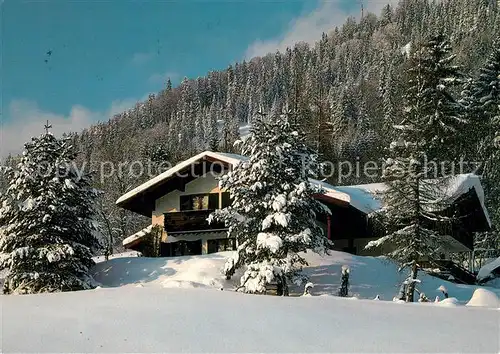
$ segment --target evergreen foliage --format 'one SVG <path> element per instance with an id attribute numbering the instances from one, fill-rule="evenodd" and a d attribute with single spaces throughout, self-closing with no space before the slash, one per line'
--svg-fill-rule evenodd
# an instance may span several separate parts
<path id="1" fill-rule="evenodd" d="M 141 253 L 145 257 L 160 257 L 161 251 L 161 242 L 162 232 L 163 228 L 159 225 L 155 225 L 151 228 L 151 232 L 145 237 L 144 246 Z"/>
<path id="2" fill-rule="evenodd" d="M 474 122 L 479 138 L 474 146 L 475 158 L 483 163 L 482 173 L 487 205 L 495 230 L 491 232 L 476 235 L 475 246 L 479 251 L 477 255 L 482 258 L 490 258 L 497 257 L 500 246 L 500 234 L 498 230 L 500 219 L 500 171 L 498 167 L 500 163 L 500 37 L 498 37 L 485 64 L 480 70 L 479 75 L 471 81 L 466 92 L 466 99 L 471 118 Z"/>
<path id="3" fill-rule="evenodd" d="M 249 137 L 243 142 L 239 142 L 242 154 L 248 156 L 248 160 L 240 163 L 231 171 L 220 179 L 220 187 L 228 190 L 232 200 L 231 206 L 211 214 L 210 220 L 224 221 L 229 228 L 228 236 L 237 239 L 238 247 L 236 254 L 227 261 L 224 272 L 227 278 L 231 278 L 240 267 L 247 266 L 241 279 L 241 290 L 252 293 L 265 293 L 267 284 L 277 283 L 282 295 L 288 295 L 287 281 L 299 279 L 301 267 L 307 263 L 299 253 L 311 250 L 321 253 L 327 251 L 330 243 L 316 222 L 316 215 L 329 212 L 324 205 L 314 199 L 313 194 L 321 192 L 319 188 L 311 183 L 309 179 L 317 169 L 316 155 L 312 154 L 305 144 L 304 137 L 289 120 L 289 112 L 275 117 L 262 116 L 254 120 Z"/>
<path id="4" fill-rule="evenodd" d="M 409 87 L 405 95 L 406 104 L 403 121 L 394 127 L 395 141 L 390 144 L 390 156 L 387 160 L 384 173 L 389 189 L 383 192 L 384 208 L 379 214 L 385 226 L 386 235 L 368 244 L 367 248 L 377 247 L 391 259 L 399 263 L 402 268 L 410 267 L 410 275 L 406 282 L 406 301 L 413 301 L 414 291 L 421 260 L 437 260 L 445 249 L 444 236 L 456 219 L 444 216 L 438 212 L 448 207 L 449 202 L 443 192 L 443 184 L 447 182 L 445 178 L 436 179 L 436 170 L 447 157 L 453 157 L 455 152 L 445 148 L 451 144 L 447 139 L 449 133 L 456 131 L 455 126 L 466 121 L 461 116 L 462 108 L 447 92 L 446 83 L 455 83 L 455 69 L 448 67 L 449 61 L 444 53 L 449 51 L 446 39 L 441 35 L 432 37 L 413 53 L 409 70 Z M 439 163 L 433 165 L 429 160 Z"/>
<path id="5" fill-rule="evenodd" d="M 16 293 L 20 294 L 77 290 L 93 288 L 89 270 L 94 263 L 92 259 L 93 252 L 100 246 L 97 236 L 98 226 L 93 219 L 95 215 L 94 202 L 97 196 L 97 191 L 91 187 L 90 176 L 80 173 L 73 164 L 76 154 L 68 139 L 59 140 L 48 132 L 26 144 L 23 155 L 17 167 L 7 171 L 9 183 L 8 189 L 1 195 L 0 226 L 0 268 L 7 268 L 8 272 L 3 289 L 6 294 Z"/>
<path id="6" fill-rule="evenodd" d="M 158 172 L 205 149 L 230 152 L 238 135 L 238 125 L 247 125 L 259 110 L 270 111 L 274 103 L 278 112 L 286 104 L 291 110 L 291 120 L 305 132 L 307 144 L 327 160 L 357 162 L 375 161 L 386 157 L 386 149 L 393 140 L 392 125 L 401 123 L 405 103 L 401 98 L 407 90 L 408 80 L 409 54 L 416 48 L 420 38 L 426 38 L 439 27 L 449 41 L 436 43 L 433 60 L 442 58 L 437 65 L 453 72 L 434 79 L 455 78 L 446 82 L 444 91 L 439 93 L 444 106 L 434 128 L 437 136 L 447 130 L 445 139 L 451 149 L 428 151 L 428 155 L 446 155 L 446 160 L 461 154 L 466 147 L 466 161 L 489 161 L 491 154 L 491 134 L 499 129 L 491 129 L 488 122 L 474 107 L 491 92 L 499 92 L 490 83 L 497 82 L 494 76 L 498 47 L 493 41 L 498 37 L 500 21 L 499 5 L 494 1 L 474 0 L 411 0 L 384 7 L 380 14 L 366 14 L 359 22 L 352 18 L 318 38 L 316 43 L 298 43 L 286 50 L 236 63 L 225 70 L 208 72 L 205 76 L 176 83 L 168 80 L 164 90 L 104 123 L 98 123 L 78 134 L 73 134 L 74 143 L 82 153 L 77 162 L 97 171 L 96 187 L 105 192 L 101 196 L 99 220 L 111 226 L 105 230 L 120 251 L 122 239 L 147 226 L 151 220 L 118 208 L 114 203 L 119 196 L 152 177 Z M 354 175 L 340 179 L 337 170 L 330 180 L 333 184 L 359 184 L 379 181 L 379 177 Z M 463 112 L 455 112 L 461 81 L 477 82 L 471 95 L 471 86 L 465 87 L 463 102 L 471 123 L 462 125 Z M 146 166 L 152 161 L 152 174 L 128 174 L 127 161 L 140 161 Z M 102 172 L 99 168 L 101 162 L 124 165 L 123 170 L 110 175 L 107 168 Z M 498 210 L 500 202 L 495 198 L 488 203 L 489 209 Z M 486 98 L 488 109 L 496 107 Z M 458 115 L 447 114 L 450 109 Z M 480 151 L 479 146 L 489 147 Z M 0 188 L 6 184 L 0 180 Z M 459 134 L 451 133 L 455 129 Z"/>

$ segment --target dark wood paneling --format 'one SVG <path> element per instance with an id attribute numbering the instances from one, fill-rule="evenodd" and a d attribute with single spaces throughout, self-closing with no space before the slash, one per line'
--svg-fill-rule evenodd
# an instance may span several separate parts
<path id="1" fill-rule="evenodd" d="M 165 229 L 167 233 L 178 232 L 200 231 L 225 229 L 224 223 L 217 222 L 209 224 L 207 220 L 208 216 L 215 210 L 196 210 L 194 211 L 188 211 L 165 213 L 164 216 Z"/>

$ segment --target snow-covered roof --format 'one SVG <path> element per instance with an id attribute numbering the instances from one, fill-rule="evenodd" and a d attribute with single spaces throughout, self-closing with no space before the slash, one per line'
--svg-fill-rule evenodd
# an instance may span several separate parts
<path id="1" fill-rule="evenodd" d="M 448 183 L 442 193 L 447 196 L 452 200 L 456 200 L 462 195 L 468 192 L 469 190 L 474 189 L 481 204 L 485 217 L 487 221 L 490 226 L 492 225 L 489 215 L 485 205 L 485 200 L 484 191 L 481 184 L 480 179 L 477 175 L 471 174 L 460 174 L 462 175 L 457 175 L 447 180 Z"/>
<path id="2" fill-rule="evenodd" d="M 134 243 L 134 242 L 139 240 L 143 237 L 151 233 L 152 227 L 154 225 L 149 225 L 149 226 L 126 238 L 122 241 L 122 243 L 124 247 L 128 247 Z"/>
<path id="3" fill-rule="evenodd" d="M 120 197 L 116 202 L 116 204 L 121 204 L 133 198 L 152 187 L 165 180 L 167 180 L 199 160 L 208 157 L 233 165 L 235 165 L 246 158 L 240 155 L 225 153 L 218 153 L 209 151 L 205 151 L 178 164 L 166 171 L 135 188 Z"/>
<path id="4" fill-rule="evenodd" d="M 496 272 L 500 272 L 500 257 L 498 257 L 498 258 L 488 263 L 482 267 L 479 271 L 477 275 L 477 279 L 480 280 L 487 279 L 485 278 L 493 277 L 493 273 Z"/>
<path id="5" fill-rule="evenodd" d="M 369 214 L 380 210 L 383 206 L 380 196 L 387 188 L 387 185 L 383 183 L 376 183 L 359 185 L 343 186 L 334 186 L 323 181 L 311 179 L 311 182 L 320 186 L 324 189 L 324 197 L 329 198 L 333 201 L 340 201 L 350 205 L 365 214 Z M 234 166 L 243 161 L 249 160 L 248 158 L 239 154 L 205 151 L 178 164 L 170 169 L 128 192 L 119 198 L 115 204 L 122 205 L 131 201 L 139 195 L 161 183 L 166 181 L 196 162 L 205 158 L 213 159 Z M 491 227 L 491 222 L 484 201 L 484 192 L 479 177 L 473 174 L 461 174 L 446 179 L 446 184 L 441 187 L 442 195 L 438 198 L 446 199 L 450 201 L 454 201 L 472 189 L 474 189 L 478 197 L 486 219 Z"/>
<path id="6" fill-rule="evenodd" d="M 325 190 L 325 194 L 347 201 L 351 206 L 367 214 L 380 210 L 383 206 L 381 199 L 381 194 L 389 187 L 383 183 L 376 183 L 359 185 L 343 186 L 334 186 L 322 181 L 312 180 L 320 185 Z M 491 227 L 491 222 L 485 205 L 484 196 L 484 192 L 479 177 L 473 174 L 461 174 L 446 179 L 446 184 L 442 185 L 440 190 L 442 194 L 437 197 L 450 201 L 454 201 L 472 189 L 474 189 L 480 202 L 486 219 Z"/>
<path id="7" fill-rule="evenodd" d="M 323 181 L 311 180 L 313 183 L 317 184 L 323 188 L 325 195 L 336 199 L 344 201 L 350 205 L 366 214 L 369 214 L 382 208 L 382 203 L 380 199 L 377 195 L 378 192 L 382 192 L 387 189 L 387 185 L 380 183 L 346 186 L 334 186 Z"/>

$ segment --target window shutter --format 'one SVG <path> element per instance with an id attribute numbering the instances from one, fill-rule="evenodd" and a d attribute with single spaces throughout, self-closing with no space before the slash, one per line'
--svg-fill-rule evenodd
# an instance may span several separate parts
<path id="1" fill-rule="evenodd" d="M 219 194 L 217 193 L 213 193 L 209 194 L 209 203 L 208 208 L 211 210 L 219 209 Z"/>

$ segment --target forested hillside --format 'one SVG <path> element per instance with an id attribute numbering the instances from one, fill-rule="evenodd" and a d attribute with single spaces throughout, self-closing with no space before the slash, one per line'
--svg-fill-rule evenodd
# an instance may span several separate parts
<path id="1" fill-rule="evenodd" d="M 292 48 L 230 65 L 226 70 L 209 72 L 206 76 L 193 79 L 185 78 L 177 88 L 167 81 L 164 89 L 130 110 L 111 118 L 109 122 L 99 123 L 74 136 L 75 143 L 81 152 L 79 161 L 95 168 L 97 187 L 104 192 L 100 200 L 100 210 L 105 233 L 113 238 L 116 245 L 125 237 L 145 226 L 150 221 L 116 208 L 114 202 L 119 196 L 158 173 L 165 162 L 174 163 L 204 150 L 234 151 L 233 143 L 239 136 L 239 126 L 248 124 L 260 109 L 267 112 L 280 111 L 287 106 L 294 120 L 306 131 L 309 145 L 317 151 L 323 159 L 331 161 L 361 161 L 378 160 L 384 156 L 384 149 L 392 142 L 391 129 L 401 118 L 404 107 L 403 97 L 408 85 L 406 77 L 409 56 L 414 47 L 428 36 L 440 31 L 447 37 L 456 56 L 454 64 L 459 66 L 463 80 L 452 88 L 453 94 L 465 100 L 471 80 L 476 77 L 494 49 L 495 38 L 500 32 L 499 2 L 495 0 L 402 0 L 397 7 L 386 6 L 380 14 L 366 14 L 358 21 L 350 17 L 340 28 L 333 28 L 314 44 L 298 43 Z M 474 147 L 479 144 L 480 132 L 469 127 L 467 133 L 471 148 L 467 156 L 473 160 L 479 158 Z M 365 176 L 354 176 L 340 180 L 333 176 L 331 182 L 346 184 L 374 182 L 379 178 L 369 179 Z M 150 172 L 141 173 L 137 160 L 152 168 Z"/>

